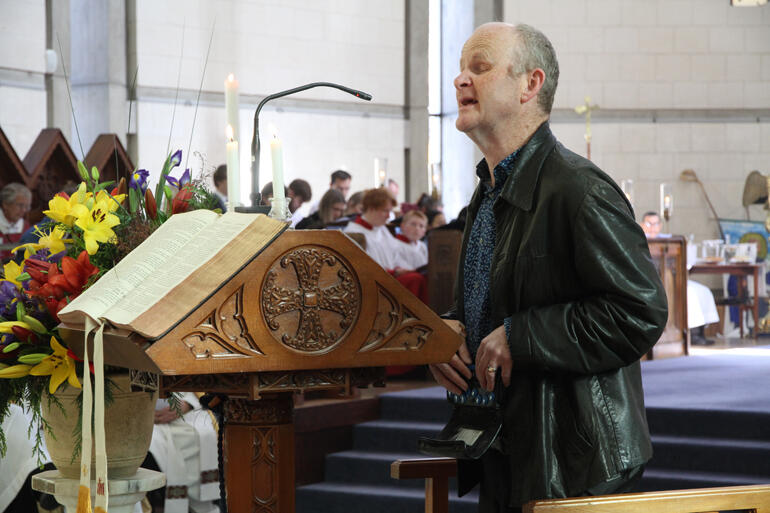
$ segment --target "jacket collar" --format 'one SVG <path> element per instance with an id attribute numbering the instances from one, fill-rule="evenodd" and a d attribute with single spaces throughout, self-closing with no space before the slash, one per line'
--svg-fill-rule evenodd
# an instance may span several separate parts
<path id="1" fill-rule="evenodd" d="M 509 176 L 499 196 L 515 206 L 524 210 L 529 211 L 532 207 L 535 190 L 537 185 L 541 168 L 545 159 L 556 144 L 556 140 L 549 128 L 549 121 L 544 121 L 524 146 L 519 150 Z M 484 165 L 484 170 L 489 174 L 488 167 Z M 483 177 L 479 175 L 482 179 L 488 179 L 488 176 Z M 484 172 L 477 168 L 477 173 Z"/>

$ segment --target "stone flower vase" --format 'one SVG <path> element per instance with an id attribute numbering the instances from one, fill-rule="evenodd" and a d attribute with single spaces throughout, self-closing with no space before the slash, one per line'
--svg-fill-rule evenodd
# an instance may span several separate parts
<path id="1" fill-rule="evenodd" d="M 121 478 L 133 476 L 145 458 L 149 448 L 153 431 L 154 413 L 157 394 L 143 391 L 131 392 L 129 375 L 126 373 L 106 376 L 118 387 L 113 388 L 113 401 L 105 410 L 106 447 L 108 462 L 108 474 L 110 478 Z M 52 429 L 54 437 L 44 430 L 46 444 L 52 461 L 63 477 L 79 479 L 80 469 L 80 453 L 73 462 L 72 458 L 77 441 L 73 436 L 81 411 L 76 400 L 81 390 L 64 384 L 53 394 L 63 405 L 65 413 L 52 401 L 49 407 L 47 393 L 42 398 L 42 416 Z M 92 477 L 95 469 L 94 452 L 92 448 Z"/>

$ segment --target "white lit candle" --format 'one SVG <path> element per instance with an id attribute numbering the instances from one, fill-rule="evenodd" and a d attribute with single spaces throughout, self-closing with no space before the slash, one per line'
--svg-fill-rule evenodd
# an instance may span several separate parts
<path id="1" fill-rule="evenodd" d="M 239 165 L 239 146 L 238 141 L 234 139 L 233 127 L 228 124 L 226 128 L 227 145 L 226 149 L 227 179 L 228 211 L 234 211 L 235 207 L 239 205 L 240 186 Z"/>
<path id="2" fill-rule="evenodd" d="M 238 95 L 239 83 L 235 78 L 233 73 L 230 73 L 225 82 L 225 104 L 226 108 L 227 124 L 233 127 L 233 134 L 232 139 L 237 142 L 239 139 L 239 123 L 238 106 L 239 100 Z"/>
<path id="3" fill-rule="evenodd" d="M 282 144 L 274 130 L 270 146 L 272 162 L 273 178 L 273 198 L 281 204 L 285 201 L 283 167 L 282 148 Z"/>

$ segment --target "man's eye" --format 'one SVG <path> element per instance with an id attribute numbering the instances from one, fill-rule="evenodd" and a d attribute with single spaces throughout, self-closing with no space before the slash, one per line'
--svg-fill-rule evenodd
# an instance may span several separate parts
<path id="1" fill-rule="evenodd" d="M 472 72 L 477 73 L 481 73 L 488 70 L 491 66 L 487 63 L 473 63 L 470 67 Z"/>

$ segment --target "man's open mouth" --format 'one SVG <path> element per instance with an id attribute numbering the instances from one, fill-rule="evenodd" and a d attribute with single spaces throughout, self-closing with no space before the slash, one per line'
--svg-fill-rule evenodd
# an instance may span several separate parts
<path id="1" fill-rule="evenodd" d="M 461 99 L 460 102 L 461 106 L 465 106 L 475 104 L 477 103 L 477 101 L 471 98 L 463 98 L 465 99 Z"/>

